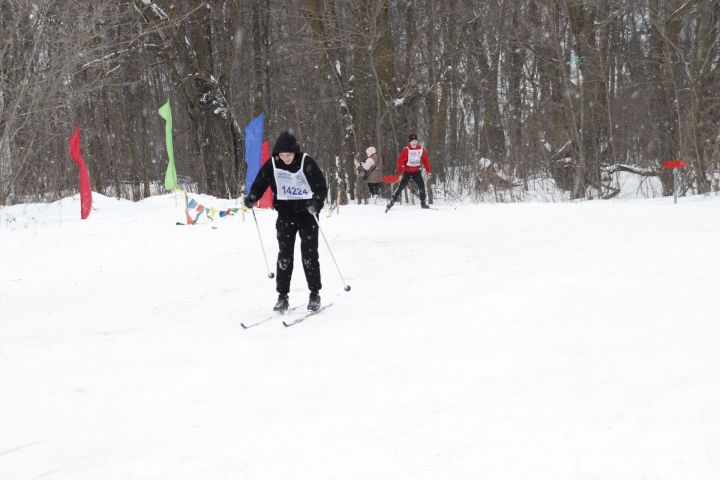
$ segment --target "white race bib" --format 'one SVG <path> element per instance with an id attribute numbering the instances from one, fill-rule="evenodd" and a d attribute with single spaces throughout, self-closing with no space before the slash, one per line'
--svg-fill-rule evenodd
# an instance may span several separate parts
<path id="1" fill-rule="evenodd" d="M 411 167 L 418 167 L 421 165 L 422 149 L 423 148 L 419 148 L 414 150 L 408 149 L 408 160 L 407 165 Z"/>
<path id="2" fill-rule="evenodd" d="M 273 157 L 273 167 L 277 190 L 277 200 L 304 200 L 313 198 L 313 192 L 304 173 L 304 159 L 307 154 L 303 154 L 300 169 L 294 173 L 284 170 L 275 168 L 275 160 Z"/>

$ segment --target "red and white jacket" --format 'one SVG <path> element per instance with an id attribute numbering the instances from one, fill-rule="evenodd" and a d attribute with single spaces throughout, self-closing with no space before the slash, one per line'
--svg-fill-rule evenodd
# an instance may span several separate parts
<path id="1" fill-rule="evenodd" d="M 427 173 L 431 173 L 431 169 L 427 151 L 422 146 L 418 145 L 414 148 L 408 145 L 400 151 L 397 161 L 397 170 L 399 177 L 405 172 L 412 173 L 420 171 L 423 165 Z"/>

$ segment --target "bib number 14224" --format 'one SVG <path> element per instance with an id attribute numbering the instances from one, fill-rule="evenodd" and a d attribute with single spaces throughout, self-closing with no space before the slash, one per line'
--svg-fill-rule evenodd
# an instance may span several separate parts
<path id="1" fill-rule="evenodd" d="M 296 187 L 289 187 L 283 186 L 282 189 L 283 193 L 288 196 L 303 196 L 308 194 L 308 193 L 307 189 L 303 189 Z"/>

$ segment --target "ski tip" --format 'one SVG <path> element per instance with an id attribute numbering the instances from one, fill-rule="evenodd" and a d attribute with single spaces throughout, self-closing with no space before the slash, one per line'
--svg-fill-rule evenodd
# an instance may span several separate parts
<path id="1" fill-rule="evenodd" d="M 243 323 L 240 324 L 243 329 L 247 329 L 249 327 L 247 326 Z"/>
<path id="2" fill-rule="evenodd" d="M 284 327 L 289 327 L 289 326 L 286 321 L 283 321 L 282 323 Z"/>

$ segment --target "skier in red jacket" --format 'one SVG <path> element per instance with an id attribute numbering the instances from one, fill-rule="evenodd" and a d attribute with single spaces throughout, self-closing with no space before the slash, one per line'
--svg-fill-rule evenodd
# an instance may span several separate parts
<path id="1" fill-rule="evenodd" d="M 387 205 L 386 212 L 391 208 L 411 179 L 415 182 L 419 190 L 419 194 L 421 202 L 421 208 L 425 209 L 429 208 L 426 202 L 426 194 L 424 182 L 421 171 L 423 165 L 429 177 L 432 173 L 427 152 L 423 147 L 419 145 L 415 133 L 408 136 L 409 143 L 400 153 L 397 160 L 397 168 L 398 176 L 402 176 L 400 183 L 398 188 Z"/>

